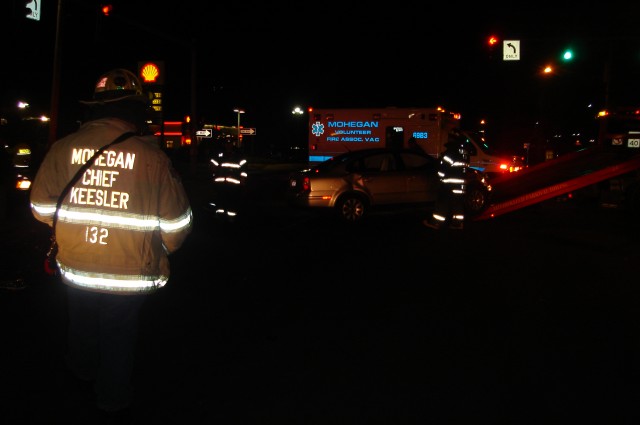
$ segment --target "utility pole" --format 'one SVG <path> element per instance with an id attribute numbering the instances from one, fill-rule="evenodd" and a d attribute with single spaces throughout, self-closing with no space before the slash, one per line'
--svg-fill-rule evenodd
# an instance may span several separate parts
<path id="1" fill-rule="evenodd" d="M 52 76 L 52 85 L 50 105 L 49 138 L 48 139 L 47 150 L 50 148 L 57 139 L 58 120 L 59 110 L 60 76 L 60 42 L 62 21 L 61 18 L 62 4 L 63 0 L 58 0 L 56 23 L 56 28 L 53 63 Z"/>
<path id="2" fill-rule="evenodd" d="M 190 155 L 190 159 L 192 176 L 195 177 L 197 170 L 197 157 L 198 153 L 197 136 L 196 136 L 198 127 L 199 119 L 197 115 L 197 108 L 196 95 L 197 91 L 196 86 L 196 70 L 197 58 L 196 39 L 192 39 L 190 44 L 191 52 L 191 102 L 190 107 L 191 111 L 190 134 L 191 138 Z"/>

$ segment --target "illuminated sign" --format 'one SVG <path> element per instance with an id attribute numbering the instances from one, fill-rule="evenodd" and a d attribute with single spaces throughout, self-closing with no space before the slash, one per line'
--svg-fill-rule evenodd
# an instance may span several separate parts
<path id="1" fill-rule="evenodd" d="M 143 62 L 138 62 L 138 74 L 143 84 L 154 85 L 164 85 L 164 61 L 145 61 Z"/>
<path id="2" fill-rule="evenodd" d="M 156 83 L 157 79 L 160 74 L 158 67 L 152 63 L 144 65 L 140 72 L 142 78 L 144 83 Z"/>
<path id="3" fill-rule="evenodd" d="M 150 93 L 150 98 L 152 107 L 154 111 L 158 112 L 162 112 L 162 92 L 156 91 L 154 91 Z"/>

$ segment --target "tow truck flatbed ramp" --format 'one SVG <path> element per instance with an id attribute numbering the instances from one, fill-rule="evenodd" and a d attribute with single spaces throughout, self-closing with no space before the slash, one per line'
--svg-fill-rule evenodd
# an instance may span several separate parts
<path id="1" fill-rule="evenodd" d="M 491 205 L 481 214 L 473 219 L 476 221 L 490 219 L 588 186 L 632 171 L 640 169 L 640 152 L 632 151 L 624 148 L 618 149 L 610 147 L 597 146 L 570 153 L 534 166 L 529 167 L 519 172 L 499 177 L 491 181 L 492 189 Z"/>

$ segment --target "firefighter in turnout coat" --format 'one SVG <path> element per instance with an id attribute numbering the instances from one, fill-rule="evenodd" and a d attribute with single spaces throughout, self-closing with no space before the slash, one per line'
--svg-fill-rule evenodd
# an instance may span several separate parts
<path id="1" fill-rule="evenodd" d="M 453 132 L 449 136 L 449 140 L 445 145 L 445 150 L 441 156 L 438 174 L 440 178 L 440 185 L 434 209 L 432 216 L 423 221 L 425 225 L 435 229 L 439 229 L 443 226 L 447 225 L 450 229 L 463 230 L 465 217 L 464 198 L 466 190 L 466 184 L 467 180 L 466 176 L 469 166 L 469 156 L 463 141 L 460 135 Z"/>
<path id="2" fill-rule="evenodd" d="M 57 141 L 52 145 L 38 171 L 30 195 L 32 213 L 37 220 L 52 225 L 58 197 L 79 168 L 97 150 L 125 132 L 132 131 L 134 135 L 105 150 L 75 183 L 58 210 L 55 234 L 58 246 L 57 262 L 61 279 L 67 288 L 69 322 L 66 360 L 69 370 L 75 378 L 93 383 L 98 408 L 108 414 L 117 413 L 129 408 L 134 393 L 131 384 L 139 309 L 145 297 L 166 285 L 170 277 L 169 255 L 181 247 L 192 227 L 192 212 L 184 187 L 169 158 L 161 149 L 156 137 L 143 135 L 150 104 L 137 77 L 126 69 L 115 69 L 100 76 L 95 86 L 92 100 L 81 102 L 88 107 L 86 119 L 77 131 Z"/>

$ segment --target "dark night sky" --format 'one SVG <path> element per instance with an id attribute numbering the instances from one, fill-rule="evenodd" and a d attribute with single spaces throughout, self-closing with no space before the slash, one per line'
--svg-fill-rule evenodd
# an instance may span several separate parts
<path id="1" fill-rule="evenodd" d="M 234 107 L 244 107 L 243 126 L 256 127 L 261 138 L 275 144 L 292 123 L 291 109 L 296 105 L 322 107 L 444 106 L 463 114 L 463 125 L 473 126 L 479 118 L 487 118 L 497 138 L 524 138 L 541 114 L 551 120 L 589 113 L 585 106 L 602 107 L 605 98 L 604 71 L 609 56 L 611 65 L 610 104 L 640 105 L 640 38 L 635 21 L 640 14 L 639 2 L 608 3 L 592 10 L 584 6 L 561 6 L 556 2 L 481 4 L 466 6 L 452 2 L 387 2 L 387 6 L 369 2 L 329 1 L 316 2 L 280 1 L 255 3 L 184 0 L 168 6 L 155 2 L 113 0 L 114 15 L 105 19 L 96 12 L 98 2 L 82 0 L 62 0 L 60 51 L 61 64 L 60 111 L 61 127 L 79 117 L 78 99 L 90 98 L 94 81 L 101 72 L 117 66 L 136 70 L 138 60 L 165 60 L 165 119 L 180 119 L 190 112 L 191 70 L 192 57 L 189 42 L 196 40 L 197 115 L 207 122 L 235 125 Z M 3 52 L 0 89 L 2 110 L 19 98 L 28 99 L 35 109 L 48 110 L 51 97 L 53 51 L 56 29 L 57 0 L 43 0 L 41 22 L 24 19 L 23 1 L 9 0 L 1 4 Z M 491 58 L 485 40 L 492 32 L 505 39 L 520 40 L 521 61 L 504 62 L 500 48 Z M 562 49 L 571 44 L 577 56 L 571 64 L 563 66 L 553 80 L 541 77 L 539 69 L 547 60 L 557 60 Z"/>

